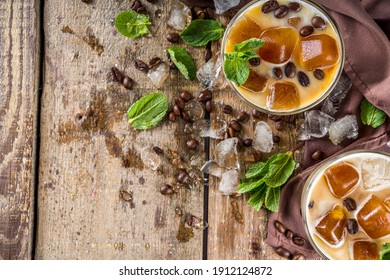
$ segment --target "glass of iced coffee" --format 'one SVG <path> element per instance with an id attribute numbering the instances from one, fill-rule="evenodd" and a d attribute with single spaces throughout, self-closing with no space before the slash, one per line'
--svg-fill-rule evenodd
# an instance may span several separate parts
<path id="1" fill-rule="evenodd" d="M 323 258 L 330 259 L 375 260 L 380 258 L 380 253 L 386 243 L 390 243 L 390 155 L 378 152 L 363 150 L 347 152 L 325 162 L 314 171 L 306 182 L 302 196 L 301 208 L 307 234 L 312 245 Z"/>
<path id="2" fill-rule="evenodd" d="M 228 26 L 224 36 L 222 49 L 224 54 L 233 52 L 235 45 L 252 38 L 259 38 L 265 42 L 263 46 L 256 51 L 259 56 L 259 59 L 250 59 L 247 63 L 251 73 L 245 83 L 239 86 L 233 82 L 229 81 L 231 86 L 238 96 L 259 110 L 266 113 L 282 115 L 293 114 L 305 111 L 323 101 L 335 86 L 342 72 L 344 60 L 344 48 L 342 39 L 338 28 L 334 21 L 323 8 L 312 2 L 305 0 L 273 0 L 269 1 L 259 0 L 250 3 L 244 7 L 237 13 Z"/>

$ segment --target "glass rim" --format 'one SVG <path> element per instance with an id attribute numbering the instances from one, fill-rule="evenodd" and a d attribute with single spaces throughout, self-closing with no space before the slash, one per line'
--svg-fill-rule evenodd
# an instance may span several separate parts
<path id="1" fill-rule="evenodd" d="M 275 111 L 265 108 L 261 107 L 244 97 L 239 91 L 236 87 L 234 83 L 226 78 L 226 75 L 223 68 L 224 77 L 228 82 L 230 87 L 235 93 L 239 98 L 252 107 L 258 110 L 263 113 L 277 115 L 292 115 L 304 112 L 314 107 L 324 101 L 326 97 L 330 94 L 337 84 L 342 74 L 344 68 L 345 56 L 345 47 L 343 39 L 341 35 L 340 29 L 333 17 L 320 5 L 310 0 L 296 0 L 299 2 L 303 2 L 314 7 L 326 16 L 328 21 L 332 26 L 339 40 L 341 52 L 340 61 L 338 69 L 333 81 L 330 85 L 327 90 L 323 92 L 321 96 L 313 102 L 308 104 L 303 107 L 287 111 Z M 233 17 L 227 26 L 222 40 L 222 49 L 221 53 L 223 63 L 225 60 L 225 48 L 227 40 L 228 35 L 230 30 L 236 21 L 242 16 L 244 12 L 252 6 L 260 2 L 266 2 L 266 0 L 253 0 L 241 8 Z"/>
<path id="2" fill-rule="evenodd" d="M 317 167 L 315 169 L 306 180 L 304 186 L 302 190 L 300 207 L 302 216 L 302 220 L 304 225 L 305 232 L 310 243 L 315 250 L 322 258 L 327 259 L 333 259 L 325 254 L 317 244 L 314 240 L 310 233 L 309 227 L 307 221 L 307 201 L 309 193 L 310 192 L 314 182 L 322 172 L 336 162 L 342 159 L 352 155 L 367 154 L 375 154 L 387 157 L 390 159 L 390 154 L 385 152 L 365 149 L 360 149 L 356 150 L 353 150 L 346 152 L 340 154 L 329 158 L 323 162 Z"/>

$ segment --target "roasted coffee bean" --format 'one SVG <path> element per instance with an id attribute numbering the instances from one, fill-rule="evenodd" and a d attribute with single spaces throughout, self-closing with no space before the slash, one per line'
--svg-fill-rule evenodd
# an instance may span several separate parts
<path id="1" fill-rule="evenodd" d="M 121 71 L 116 67 L 112 67 L 110 71 L 110 78 L 112 81 L 122 83 L 123 81 L 123 75 Z"/>
<path id="2" fill-rule="evenodd" d="M 285 233 L 286 238 L 290 240 L 292 239 L 294 235 L 292 231 L 290 230 L 286 230 Z"/>
<path id="3" fill-rule="evenodd" d="M 299 12 L 301 9 L 301 5 L 299 3 L 295 2 L 292 2 L 288 3 L 288 8 L 293 11 L 295 12 Z"/>
<path id="4" fill-rule="evenodd" d="M 204 19 L 206 18 L 206 14 L 205 10 L 201 9 L 203 8 L 198 7 L 194 7 L 193 9 L 194 13 L 194 17 L 197 19 Z"/>
<path id="5" fill-rule="evenodd" d="M 312 24 L 314 28 L 321 30 L 325 28 L 326 27 L 326 23 L 325 20 L 318 16 L 314 16 L 311 21 Z"/>
<path id="6" fill-rule="evenodd" d="M 256 109 L 253 109 L 252 112 L 252 117 L 257 119 L 261 117 L 261 112 Z"/>
<path id="7" fill-rule="evenodd" d="M 187 102 L 193 99 L 194 98 L 192 94 L 186 91 L 182 91 L 184 92 L 181 92 L 179 96 L 186 102 Z"/>
<path id="8" fill-rule="evenodd" d="M 286 5 L 282 5 L 274 11 L 274 16 L 277 18 L 282 18 L 286 16 L 288 14 L 289 10 L 287 6 Z"/>
<path id="9" fill-rule="evenodd" d="M 207 48 L 206 47 L 205 59 L 207 63 L 211 58 L 212 56 L 212 52 L 211 49 Z"/>
<path id="10" fill-rule="evenodd" d="M 127 89 L 131 89 L 133 86 L 133 81 L 130 77 L 126 76 L 125 76 L 123 80 L 123 86 Z"/>
<path id="11" fill-rule="evenodd" d="M 279 131 L 283 130 L 284 126 L 282 121 L 278 121 L 276 122 L 275 123 L 275 128 Z"/>
<path id="12" fill-rule="evenodd" d="M 174 122 L 176 120 L 176 116 L 174 112 L 170 112 L 168 117 L 169 119 L 169 121 Z"/>
<path id="13" fill-rule="evenodd" d="M 308 208 L 311 209 L 314 207 L 314 201 L 310 201 L 308 205 Z"/>
<path id="14" fill-rule="evenodd" d="M 273 72 L 274 76 L 278 79 L 282 79 L 283 77 L 283 72 L 281 68 L 277 67 L 275 67 L 274 69 L 273 67 Z"/>
<path id="15" fill-rule="evenodd" d="M 297 253 L 299 254 L 294 255 L 292 259 L 293 260 L 306 260 L 305 256 L 303 254 Z"/>
<path id="16" fill-rule="evenodd" d="M 163 195 L 170 195 L 174 193 L 173 187 L 171 185 L 167 184 L 164 184 L 166 185 L 160 187 L 160 193 Z"/>
<path id="17" fill-rule="evenodd" d="M 177 69 L 177 68 L 174 62 L 170 59 L 169 60 L 169 68 L 173 70 L 173 69 Z"/>
<path id="18" fill-rule="evenodd" d="M 162 62 L 161 58 L 157 57 L 152 58 L 149 62 L 149 68 L 152 69 L 156 67 Z"/>
<path id="19" fill-rule="evenodd" d="M 281 117 L 277 115 L 275 115 L 269 114 L 268 116 L 268 120 L 269 119 L 276 122 L 277 121 L 281 120 Z"/>
<path id="20" fill-rule="evenodd" d="M 193 123 L 193 121 L 189 115 L 186 111 L 182 111 L 182 118 L 185 122 L 189 123 Z"/>
<path id="21" fill-rule="evenodd" d="M 299 246 L 304 246 L 306 242 L 304 238 L 303 240 L 303 238 L 298 236 L 294 236 L 293 239 L 293 243 Z"/>
<path id="22" fill-rule="evenodd" d="M 213 108 L 213 104 L 211 100 L 208 100 L 205 104 L 205 108 L 206 112 L 210 112 L 208 113 L 212 112 Z"/>
<path id="23" fill-rule="evenodd" d="M 120 197 L 123 201 L 130 202 L 133 200 L 133 195 L 131 191 L 129 192 L 125 190 L 120 190 Z"/>
<path id="24" fill-rule="evenodd" d="M 241 125 L 237 120 L 234 119 L 229 122 L 229 126 L 236 131 L 239 132 L 242 130 L 242 126 Z"/>
<path id="25" fill-rule="evenodd" d="M 249 62 L 251 66 L 256 67 L 260 65 L 261 61 L 259 57 L 255 57 L 257 58 L 253 58 L 249 59 Z"/>
<path id="26" fill-rule="evenodd" d="M 154 152 L 158 155 L 160 155 L 160 156 L 164 154 L 163 150 L 160 148 L 156 146 L 154 147 L 153 148 Z"/>
<path id="27" fill-rule="evenodd" d="M 275 0 L 272 0 L 265 2 L 262 7 L 261 9 L 264 14 L 267 14 L 276 10 L 279 6 L 278 2 Z"/>
<path id="28" fill-rule="evenodd" d="M 145 72 L 149 70 L 149 68 L 147 64 L 141 60 L 137 59 L 135 61 L 135 68 L 141 71 L 144 71 Z"/>
<path id="29" fill-rule="evenodd" d="M 233 112 L 233 108 L 229 105 L 224 105 L 222 109 L 223 113 L 227 114 L 231 114 Z"/>
<path id="30" fill-rule="evenodd" d="M 315 77 L 316 78 L 319 80 L 323 80 L 325 76 L 325 72 L 324 74 L 323 70 L 319 69 L 315 69 L 317 70 L 314 70 L 313 74 Z"/>
<path id="31" fill-rule="evenodd" d="M 276 253 L 280 256 L 288 259 L 291 258 L 291 253 L 286 249 L 282 247 L 278 247 L 276 250 Z"/>
<path id="32" fill-rule="evenodd" d="M 284 225 L 280 222 L 279 221 L 275 221 L 274 225 L 278 232 L 283 233 L 281 234 L 285 233 L 286 229 Z"/>
<path id="33" fill-rule="evenodd" d="M 185 184 L 186 183 L 190 180 L 190 178 L 188 172 L 184 170 L 181 170 L 179 173 L 178 177 L 177 175 L 177 182 Z"/>
<path id="34" fill-rule="evenodd" d="M 172 33 L 168 33 L 166 36 L 166 38 L 169 42 L 174 43 L 178 43 L 180 38 L 179 34 L 175 32 L 170 32 Z"/>
<path id="35" fill-rule="evenodd" d="M 252 139 L 247 139 L 243 140 L 243 146 L 248 147 L 250 147 L 252 145 L 253 141 Z"/>
<path id="36" fill-rule="evenodd" d="M 231 127 L 229 127 L 228 130 L 228 134 L 230 138 L 231 138 L 235 137 L 235 130 Z"/>
<path id="37" fill-rule="evenodd" d="M 188 148 L 193 150 L 196 149 L 199 143 L 196 139 L 192 139 L 188 141 L 187 140 L 186 145 Z"/>
<path id="38" fill-rule="evenodd" d="M 203 103 L 207 102 L 207 101 L 212 99 L 212 93 L 211 91 L 206 89 L 207 90 L 202 91 L 198 97 L 198 101 Z"/>
<path id="39" fill-rule="evenodd" d="M 133 0 L 130 4 L 130 8 L 135 11 L 142 6 L 141 2 L 138 0 Z"/>
<path id="40" fill-rule="evenodd" d="M 347 231 L 352 235 L 357 233 L 359 229 L 358 223 L 356 219 L 352 218 L 348 220 L 347 225 Z"/>
<path id="41" fill-rule="evenodd" d="M 354 199 L 350 198 L 346 198 L 343 202 L 343 204 L 348 211 L 352 211 L 356 210 L 356 203 Z"/>
<path id="42" fill-rule="evenodd" d="M 321 159 L 322 155 L 322 151 L 320 150 L 318 150 L 314 152 L 311 157 L 313 160 L 317 160 Z"/>
<path id="43" fill-rule="evenodd" d="M 175 100 L 175 104 L 180 108 L 178 109 L 183 110 L 185 107 L 185 101 L 180 97 L 176 97 Z"/>
<path id="44" fill-rule="evenodd" d="M 304 87 L 305 87 L 309 86 L 310 82 L 309 78 L 304 72 L 300 71 L 298 73 L 298 80 L 300 84 Z"/>
<path id="45" fill-rule="evenodd" d="M 314 32 L 314 28 L 311 26 L 305 26 L 301 28 L 299 32 L 302 37 L 306 37 L 310 35 Z"/>
<path id="46" fill-rule="evenodd" d="M 273 142 L 277 144 L 280 142 L 280 137 L 276 135 L 274 135 L 273 138 Z"/>
<path id="47" fill-rule="evenodd" d="M 296 74 L 296 67 L 294 63 L 293 62 L 289 62 L 285 67 L 285 73 L 286 77 L 290 78 L 294 78 Z"/>
<path id="48" fill-rule="evenodd" d="M 237 116 L 237 121 L 242 122 L 243 122 L 248 119 L 249 116 L 248 113 L 244 112 L 246 111 L 241 111 Z"/>
<path id="49" fill-rule="evenodd" d="M 181 111 L 179 107 L 175 104 L 173 107 L 173 111 L 176 116 L 180 116 L 181 115 Z"/>
<path id="50" fill-rule="evenodd" d="M 135 11 L 140 14 L 145 14 L 146 13 L 146 9 L 142 6 L 140 7 Z"/>
<path id="51" fill-rule="evenodd" d="M 262 160 L 262 152 L 258 150 L 253 149 L 255 150 L 252 151 L 252 155 L 254 156 L 255 161 L 259 161 Z"/>

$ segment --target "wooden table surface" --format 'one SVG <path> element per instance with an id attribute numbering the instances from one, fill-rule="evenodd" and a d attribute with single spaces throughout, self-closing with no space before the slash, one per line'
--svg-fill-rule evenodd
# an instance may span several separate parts
<path id="1" fill-rule="evenodd" d="M 281 258 L 265 243 L 268 212 L 263 209 L 257 213 L 246 203 L 247 197 L 232 198 L 221 194 L 218 190 L 219 179 L 211 177 L 208 185 L 196 184 L 190 189 L 181 188 L 173 196 L 162 196 L 159 191 L 161 184 L 173 182 L 179 168 L 169 164 L 157 173 L 143 165 L 139 153 L 145 145 L 159 146 L 167 153 L 176 153 L 186 159 L 198 155 L 204 163 L 206 156 L 212 157 L 218 140 L 210 139 L 208 145 L 203 144 L 194 152 L 189 152 L 185 144 L 190 136 L 182 131 L 185 124 L 182 120 L 172 123 L 166 120 L 153 129 L 141 132 L 131 129 L 126 118 L 126 111 L 132 103 L 142 96 L 155 90 L 145 73 L 134 69 L 134 59 L 148 60 L 156 55 L 167 61 L 166 48 L 172 45 L 165 39 L 166 33 L 175 31 L 166 25 L 172 0 L 158 0 L 155 5 L 141 0 L 152 20 L 151 35 L 134 40 L 121 36 L 111 22 L 119 12 L 130 9 L 130 0 L 94 0 L 89 4 L 76 0 L 61 1 L 51 0 L 9 0 L 0 2 L 0 259 L 273 259 Z M 233 105 L 235 115 L 242 110 L 250 112 L 251 108 L 239 100 L 230 89 L 213 91 L 214 110 L 210 115 L 210 121 L 232 117 L 221 113 L 221 104 Z M 161 90 L 169 97 L 171 107 L 174 98 L 181 91 L 186 90 L 197 96 L 202 89 L 197 81 L 187 81 L 177 70 L 173 70 Z M 194 235 L 186 242 L 179 242 L 177 235 L 182 217 L 175 214 L 177 206 L 185 213 L 189 213 L 209 221 L 206 230 L 191 229 Z M 261 119 L 268 121 L 275 134 L 282 138 L 272 152 L 286 151 L 295 144 L 296 125 L 285 123 L 284 131 L 277 131 L 264 114 Z M 107 72 L 115 65 L 136 81 L 134 89 L 128 90 L 107 78 Z M 193 55 L 198 69 L 205 61 L 205 48 L 195 48 L 179 43 Z M 256 120 L 251 117 L 244 125 L 244 136 L 251 137 Z M 221 41 L 211 44 L 212 55 L 217 55 Z M 130 193 L 131 201 L 125 201 L 119 197 L 122 190 Z M 225 26 L 231 18 L 216 16 Z"/>

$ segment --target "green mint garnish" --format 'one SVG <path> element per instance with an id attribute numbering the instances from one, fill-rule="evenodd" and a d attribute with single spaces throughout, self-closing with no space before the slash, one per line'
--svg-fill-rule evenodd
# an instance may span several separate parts
<path id="1" fill-rule="evenodd" d="M 123 36 L 131 38 L 137 38 L 145 35 L 149 33 L 149 27 L 151 24 L 149 17 L 145 15 L 136 12 L 132 10 L 128 10 L 121 13 L 116 17 L 115 21 L 115 25 L 117 29 Z"/>
<path id="2" fill-rule="evenodd" d="M 363 124 L 373 126 L 371 127 L 376 128 L 378 127 L 384 123 L 386 119 L 387 114 L 373 105 L 368 101 L 365 99 L 363 99 L 360 105 L 360 109 L 361 109 L 360 113 Z"/>
<path id="3" fill-rule="evenodd" d="M 221 23 L 217 21 L 213 20 L 208 20 L 198 19 L 191 22 L 180 34 L 180 36 L 185 43 L 192 46 L 205 46 L 208 42 L 217 40 L 221 38 L 223 34 L 224 30 Z"/>
<path id="4" fill-rule="evenodd" d="M 380 255 L 380 259 L 383 260 L 390 260 L 390 243 L 385 243 L 383 246 L 383 248 Z"/>
<path id="5" fill-rule="evenodd" d="M 186 79 L 191 80 L 195 79 L 196 75 L 196 67 L 194 62 L 192 58 L 187 52 L 186 50 L 180 47 L 171 47 L 167 49 L 171 59 L 176 66 Z"/>

